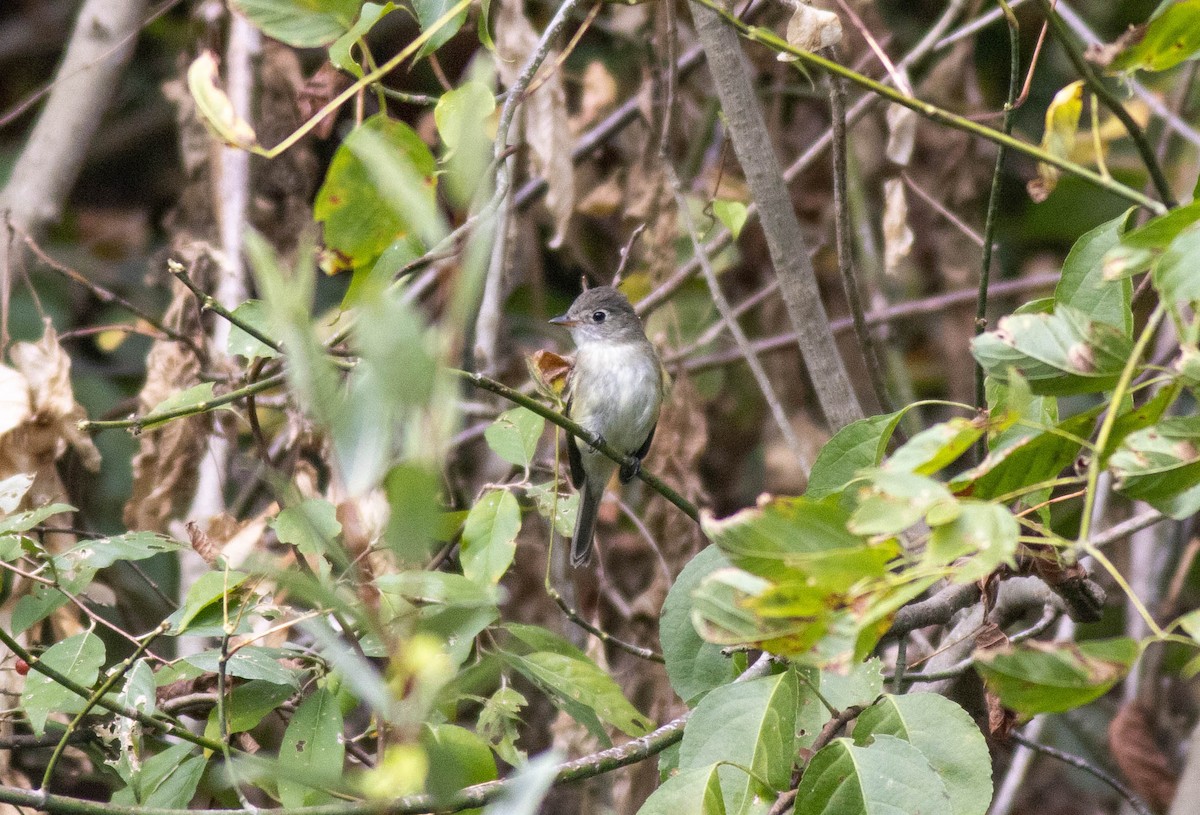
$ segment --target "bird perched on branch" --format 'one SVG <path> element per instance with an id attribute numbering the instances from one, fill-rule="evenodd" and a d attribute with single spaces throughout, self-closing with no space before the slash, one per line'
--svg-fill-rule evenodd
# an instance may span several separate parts
<path id="1" fill-rule="evenodd" d="M 577 298 L 566 313 L 549 321 L 569 329 L 578 351 L 568 382 L 567 416 L 595 434 L 618 451 L 634 458 L 634 463 L 620 465 L 620 483 L 627 483 L 637 475 L 641 461 L 650 449 L 664 394 L 664 374 L 657 352 L 645 334 L 642 324 L 626 296 L 608 286 L 589 289 Z M 567 439 L 571 478 L 580 495 L 578 515 L 571 550 L 571 564 L 577 567 L 589 563 L 598 509 L 606 486 L 618 464 L 598 450 L 569 435 Z"/>

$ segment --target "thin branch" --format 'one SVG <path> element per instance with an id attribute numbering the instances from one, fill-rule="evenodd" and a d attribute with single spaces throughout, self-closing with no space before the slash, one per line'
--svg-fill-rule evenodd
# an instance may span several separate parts
<path id="1" fill-rule="evenodd" d="M 663 656 L 652 649 L 628 643 L 612 635 L 589 622 L 568 605 L 560 593 L 551 586 L 547 586 L 547 590 L 551 598 L 571 621 L 604 643 L 609 644 L 621 650 L 643 659 L 662 664 L 666 664 Z"/>
<path id="2" fill-rule="evenodd" d="M 952 307 L 974 301 L 977 296 L 977 290 L 972 288 L 947 292 L 869 312 L 864 316 L 868 325 L 884 324 L 912 317 L 938 313 Z M 685 351 L 669 354 L 663 362 L 669 367 L 681 365 L 690 372 L 716 367 L 742 360 L 735 348 L 685 361 Z M 992 296 L 1015 294 L 1043 288 L 1053 287 L 1059 279 L 1059 273 L 1047 273 L 1014 280 L 1004 281 L 991 287 Z M 792 347 L 796 338 L 793 331 L 753 341 L 756 353 L 774 352 Z M 846 317 L 832 321 L 831 328 L 835 333 L 847 331 L 853 327 L 852 318 Z"/>
<path id="3" fill-rule="evenodd" d="M 168 259 L 167 264 L 169 272 L 173 275 L 191 291 L 199 302 L 202 311 L 211 311 L 223 318 L 226 322 L 240 329 L 255 339 L 279 353 L 283 350 L 280 343 L 267 335 L 253 325 L 238 316 L 213 296 L 206 293 L 194 283 L 185 267 L 177 261 Z"/>
<path id="4" fill-rule="evenodd" d="M 279 373 L 210 399 L 191 405 L 182 406 L 175 409 L 124 420 L 96 421 L 86 420 L 79 422 L 79 428 L 85 432 L 93 432 L 110 429 L 126 429 L 137 433 L 149 426 L 156 426 L 171 420 L 202 414 L 222 406 L 281 385 L 287 380 L 285 374 Z"/>
<path id="5" fill-rule="evenodd" d="M 1116 778 L 1091 762 L 1083 758 L 1037 742 L 1014 730 L 1010 735 L 1013 741 L 1035 751 L 1043 753 L 1067 764 L 1087 772 L 1114 790 L 1140 815 L 1152 815 L 1151 810 L 1136 794 Z"/>
<path id="6" fill-rule="evenodd" d="M 1006 152 L 1002 144 L 998 148 L 994 166 L 985 219 L 975 326 L 976 337 L 986 330 L 990 277 L 993 253 L 993 244 L 999 207 L 1000 185 Z M 1006 136 L 1011 134 L 1020 77 L 1020 37 L 1019 22 L 1006 0 L 996 0 L 1007 20 L 1010 52 L 1009 82 L 1001 129 Z M 985 375 L 982 365 L 975 362 L 975 396 L 976 406 L 980 411 L 986 408 Z M 986 453 L 986 440 L 981 438 L 977 448 L 978 457 L 981 461 Z"/>
<path id="7" fill-rule="evenodd" d="M 779 431 L 806 476 L 812 465 L 793 429 L 780 400 L 765 370 L 756 355 L 750 342 L 733 313 L 732 307 L 720 287 L 719 281 L 703 246 L 677 174 L 665 155 L 661 157 L 664 169 L 672 186 L 680 219 L 691 240 L 695 255 L 699 262 L 712 299 L 723 322 L 732 336 L 755 380 Z"/>
<path id="8" fill-rule="evenodd" d="M 203 350 L 189 337 L 169 327 L 159 319 L 140 307 L 75 270 L 56 260 L 43 250 L 29 233 L 10 223 L 10 227 L 22 238 L 25 244 L 35 256 L 48 268 L 69 280 L 88 289 L 96 299 L 105 304 L 115 304 L 152 326 L 163 335 L 184 345 L 201 359 L 206 359 Z"/>
<path id="9" fill-rule="evenodd" d="M 832 154 L 833 202 L 835 213 L 835 240 L 839 271 L 858 342 L 877 403 L 883 412 L 892 412 L 893 408 L 887 390 L 885 374 L 874 339 L 866 324 L 861 289 L 854 267 L 854 260 L 851 245 L 851 216 L 848 196 L 846 95 L 842 78 L 830 75 L 828 79 L 832 128 Z M 895 74 L 894 82 L 903 81 L 903 75 Z M 836 58 L 836 50 L 831 48 L 831 54 Z"/>

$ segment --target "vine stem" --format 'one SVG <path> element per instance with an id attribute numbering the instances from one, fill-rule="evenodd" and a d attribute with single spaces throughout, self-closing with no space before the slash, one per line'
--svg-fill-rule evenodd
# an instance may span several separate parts
<path id="1" fill-rule="evenodd" d="M 138 433 L 150 425 L 158 425 L 171 420 L 201 414 L 216 408 L 282 385 L 285 381 L 285 374 L 279 373 L 274 375 L 197 404 L 184 406 L 171 410 L 123 420 L 83 420 L 78 423 L 79 429 L 85 432 L 91 432 L 112 429 L 128 429 Z"/>
<path id="2" fill-rule="evenodd" d="M 141 642 L 132 654 L 121 663 L 89 697 L 80 711 L 68 725 L 47 763 L 40 786 L 42 790 L 48 789 L 55 768 L 71 737 L 84 717 L 88 715 L 100 701 L 147 650 L 154 640 L 169 629 L 170 624 L 164 621 Z"/>
<path id="3" fill-rule="evenodd" d="M 174 719 L 160 719 L 130 707 L 125 706 L 99 695 L 96 699 L 95 705 L 116 714 L 140 723 L 156 732 L 172 735 L 208 750 L 221 751 L 221 744 L 217 741 L 193 734 L 180 722 Z M 68 676 L 46 665 L 26 649 L 0 626 L 0 642 L 18 657 L 24 660 L 31 668 L 85 700 L 92 699 L 92 690 L 76 682 Z M 32 802 L 43 797 L 57 797 L 74 804 L 86 804 L 72 798 L 61 796 L 49 796 L 42 790 L 36 793 L 31 793 L 34 797 L 22 805 L 34 806 L 40 809 L 47 809 Z M 0 802 L 16 803 L 10 796 L 11 788 L 0 787 Z M 132 815 L 138 812 L 139 808 L 120 808 Z M 92 810 L 76 808 L 62 811 L 87 812 Z"/>
<path id="4" fill-rule="evenodd" d="M 1147 346 L 1166 313 L 1165 305 L 1160 303 L 1155 309 L 1134 346 L 1109 401 L 1110 407 L 1100 427 L 1087 473 L 1086 494 L 1076 544 L 1077 549 L 1087 545 L 1097 492 L 1102 460 L 1118 414 L 1118 407 L 1128 391 L 1140 360 L 1145 352 Z"/>
<path id="5" fill-rule="evenodd" d="M 1161 202 L 1086 167 L 1047 152 L 1036 146 L 909 95 L 817 54 L 794 47 L 770 30 L 749 25 L 732 15 L 715 0 L 691 0 L 717 14 L 744 37 L 778 52 L 788 54 L 809 65 L 843 77 L 871 92 L 892 102 L 908 108 L 937 123 L 978 136 L 1050 165 L 1137 204 L 1157 214 L 1164 214 L 1168 208 Z"/>
<path id="6" fill-rule="evenodd" d="M 215 313 L 231 324 L 278 353 L 282 352 L 282 345 L 246 321 L 224 306 L 221 302 L 198 287 L 192 280 L 185 267 L 180 263 L 172 259 L 167 262 L 169 272 L 182 282 L 194 295 L 199 302 L 202 310 L 211 311 Z"/>
<path id="7" fill-rule="evenodd" d="M 984 225 L 981 265 L 976 311 L 975 332 L 977 336 L 986 330 L 990 277 L 993 255 L 993 244 L 999 205 L 1000 184 L 1006 152 L 1005 145 L 999 145 L 995 160 Z M 1011 135 L 1015 107 L 1020 81 L 1020 29 L 1018 20 L 1006 0 L 997 0 L 1008 25 L 1010 52 L 1010 67 L 1007 99 L 1004 108 L 1001 130 L 1007 137 Z M 986 408 L 985 375 L 982 366 L 976 361 L 975 375 L 976 407 L 981 411 Z M 981 460 L 986 454 L 986 437 L 981 437 L 976 453 Z"/>

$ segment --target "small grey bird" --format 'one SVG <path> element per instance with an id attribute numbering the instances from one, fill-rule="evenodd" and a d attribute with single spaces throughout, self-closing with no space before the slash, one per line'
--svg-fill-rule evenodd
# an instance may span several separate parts
<path id="1" fill-rule="evenodd" d="M 583 292 L 565 313 L 549 322 L 569 328 L 577 349 L 574 367 L 568 381 L 567 415 L 617 449 L 637 459 L 634 466 L 621 465 L 620 481 L 626 484 L 635 477 L 651 445 L 664 394 L 664 379 L 661 363 L 653 344 L 647 339 L 641 322 L 625 295 L 611 287 L 596 287 Z M 573 435 L 567 439 L 571 478 L 580 495 L 578 514 L 571 550 L 571 565 L 578 567 L 590 562 L 594 528 L 604 490 L 618 464 L 602 453 L 579 443 Z"/>

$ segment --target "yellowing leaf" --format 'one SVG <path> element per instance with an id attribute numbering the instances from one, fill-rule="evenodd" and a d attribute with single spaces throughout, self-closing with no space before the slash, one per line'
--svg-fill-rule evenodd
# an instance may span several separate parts
<path id="1" fill-rule="evenodd" d="M 188 88 L 204 121 L 218 138 L 230 146 L 248 149 L 258 146 L 254 128 L 237 114 L 229 97 L 219 86 L 219 74 L 216 57 L 212 51 L 206 50 L 192 62 L 187 74 Z"/>
<path id="2" fill-rule="evenodd" d="M 1074 142 L 1082 110 L 1083 81 L 1075 81 L 1058 92 L 1046 112 L 1045 129 L 1041 146 L 1044 151 L 1060 158 L 1069 158 Z M 1060 169 L 1041 162 L 1038 166 L 1039 178 L 1029 182 L 1028 189 L 1031 198 L 1038 202 L 1044 201 L 1055 188 L 1060 173 Z"/>

